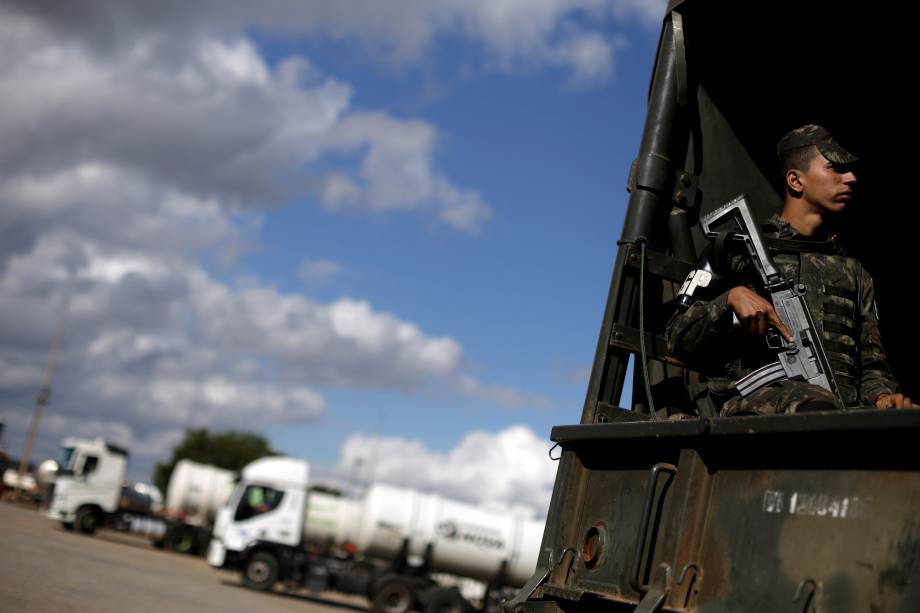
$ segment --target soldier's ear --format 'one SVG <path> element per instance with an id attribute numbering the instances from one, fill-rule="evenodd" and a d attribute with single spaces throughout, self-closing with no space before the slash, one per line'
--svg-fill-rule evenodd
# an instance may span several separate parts
<path id="1" fill-rule="evenodd" d="M 791 192 L 800 193 L 803 191 L 803 173 L 799 170 L 793 168 L 788 170 L 785 175 L 786 186 Z"/>

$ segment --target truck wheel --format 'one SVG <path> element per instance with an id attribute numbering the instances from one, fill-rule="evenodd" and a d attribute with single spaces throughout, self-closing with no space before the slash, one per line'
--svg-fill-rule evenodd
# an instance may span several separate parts
<path id="1" fill-rule="evenodd" d="M 75 525 L 78 531 L 85 534 L 90 535 L 94 534 L 98 525 L 98 515 L 94 509 L 85 507 L 79 509 L 76 514 L 75 521 Z"/>
<path id="2" fill-rule="evenodd" d="M 181 527 L 173 530 L 167 535 L 168 547 L 174 552 L 182 554 L 191 554 L 196 552 L 196 548 L 195 535 L 189 530 Z"/>
<path id="3" fill-rule="evenodd" d="M 279 573 L 279 565 L 275 556 L 267 552 L 258 552 L 250 557 L 243 568 L 242 573 L 242 580 L 245 586 L 255 590 L 267 591 L 271 590 L 278 579 Z"/>
<path id="4" fill-rule="evenodd" d="M 364 596 L 370 600 L 372 597 L 372 589 L 374 581 L 377 577 L 379 572 L 370 562 L 364 561 L 359 561 L 340 572 L 335 574 L 333 581 L 335 589 L 346 594 L 356 594 Z"/>
<path id="5" fill-rule="evenodd" d="M 397 577 L 382 579 L 372 599 L 372 612 L 377 613 L 407 613 L 414 608 L 416 597 L 412 587 L 406 580 Z"/>
<path id="6" fill-rule="evenodd" d="M 456 588 L 438 588 L 431 596 L 425 608 L 425 613 L 470 613 L 473 609 L 463 596 L 459 592 Z"/>

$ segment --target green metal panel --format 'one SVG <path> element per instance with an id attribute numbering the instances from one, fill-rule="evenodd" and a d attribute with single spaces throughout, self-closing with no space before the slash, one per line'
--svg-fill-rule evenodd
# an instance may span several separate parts
<path id="1" fill-rule="evenodd" d="M 629 203 L 580 424 L 555 428 L 553 438 L 564 447 L 536 574 L 507 608 L 524 611 L 691 611 L 701 613 L 798 611 L 919 612 L 920 466 L 913 448 L 920 429 L 920 411 L 856 411 L 834 414 L 658 421 L 650 413 L 643 380 L 626 381 L 626 364 L 645 337 L 653 399 L 660 416 L 675 413 L 686 400 L 679 393 L 693 376 L 662 353 L 660 339 L 674 275 L 692 263 L 704 244 L 695 223 L 700 215 L 745 191 L 762 220 L 780 207 L 773 146 L 787 130 L 806 123 L 821 123 L 861 156 L 859 205 L 850 207 L 838 227 L 850 255 L 859 258 L 876 280 L 883 338 L 892 368 L 908 395 L 920 397 L 915 355 L 920 338 L 912 295 L 918 277 L 912 212 L 910 181 L 915 174 L 912 79 L 915 34 L 909 21 L 869 3 L 851 7 L 832 2 L 753 3 L 722 0 L 671 0 L 665 20 L 649 92 L 649 112 L 631 175 Z M 638 255 L 644 242 L 648 256 L 641 303 Z M 618 407 L 624 386 L 632 386 L 633 407 Z M 640 304 L 645 315 L 640 335 Z"/>

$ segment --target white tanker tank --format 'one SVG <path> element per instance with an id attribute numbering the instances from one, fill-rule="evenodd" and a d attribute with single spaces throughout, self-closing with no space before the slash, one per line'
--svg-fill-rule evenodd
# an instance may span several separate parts
<path id="1" fill-rule="evenodd" d="M 392 558 L 401 552 L 404 539 L 408 539 L 410 556 L 424 557 L 429 543 L 432 568 L 438 571 L 486 581 L 492 580 L 506 561 L 505 577 L 508 584 L 523 585 L 534 572 L 541 542 L 544 524 L 522 516 L 488 510 L 435 495 L 377 483 L 369 489 L 353 520 L 355 527 L 351 541 L 367 555 Z"/>
<path id="2" fill-rule="evenodd" d="M 185 523 L 196 526 L 210 525 L 219 509 L 227 502 L 234 488 L 235 472 L 183 459 L 176 463 L 168 484 L 165 505 L 165 513 L 170 516 L 184 518 Z"/>
<path id="3" fill-rule="evenodd" d="M 360 513 L 360 502 L 318 489 L 311 489 L 308 496 L 303 526 L 303 538 L 306 543 L 318 545 L 332 544 L 337 545 L 354 542 L 358 530 Z"/>
<path id="4" fill-rule="evenodd" d="M 348 542 L 369 556 L 392 559 L 401 553 L 404 541 L 408 539 L 410 557 L 423 558 L 430 543 L 432 567 L 438 571 L 488 581 L 496 576 L 503 562 L 507 562 L 505 573 L 508 584 L 523 585 L 532 574 L 536 566 L 544 524 L 522 516 L 488 510 L 435 495 L 378 483 L 370 488 L 363 500 L 356 501 L 312 490 L 308 499 L 303 531 L 305 541 L 318 544 L 329 542 L 340 544 Z"/>
<path id="5" fill-rule="evenodd" d="M 255 461 L 243 470 L 241 480 L 228 505 L 218 513 L 207 559 L 212 566 L 240 571 L 244 586 L 270 591 L 278 581 L 319 590 L 333 588 L 343 593 L 367 595 L 374 611 L 406 613 L 414 607 L 427 611 L 472 610 L 472 602 L 481 603 L 480 611 L 497 611 L 508 589 L 523 586 L 535 571 L 544 524 L 523 515 L 481 508 L 435 495 L 383 484 L 372 485 L 360 500 L 345 498 L 310 484 L 308 463 L 295 458 L 275 457 Z M 459 588 L 477 579 L 483 592 L 462 594 Z"/>

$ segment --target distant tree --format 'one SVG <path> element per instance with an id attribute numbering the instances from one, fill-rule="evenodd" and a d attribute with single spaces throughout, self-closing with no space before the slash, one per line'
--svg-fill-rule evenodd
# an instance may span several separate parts
<path id="1" fill-rule="evenodd" d="M 270 446 L 267 440 L 262 436 L 250 433 L 232 431 L 216 433 L 210 433 L 207 429 L 187 430 L 184 438 L 174 447 L 171 459 L 166 463 L 156 463 L 153 479 L 154 483 L 165 496 L 168 482 L 175 467 L 179 460 L 185 459 L 234 471 L 238 471 L 251 462 L 265 456 L 278 455 Z"/>

